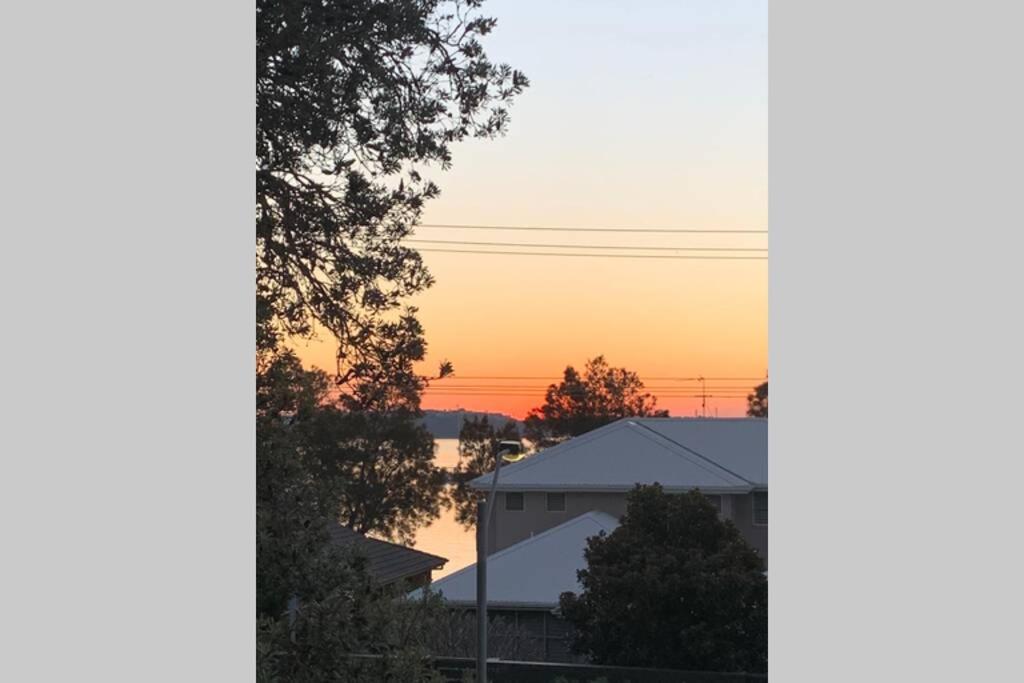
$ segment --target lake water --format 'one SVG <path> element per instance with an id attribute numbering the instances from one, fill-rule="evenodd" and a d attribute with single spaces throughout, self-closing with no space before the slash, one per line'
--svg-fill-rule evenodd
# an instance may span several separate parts
<path id="1" fill-rule="evenodd" d="M 428 526 L 420 529 L 416 534 L 414 547 L 419 550 L 444 557 L 449 559 L 444 568 L 433 573 L 435 580 L 474 563 L 476 559 L 475 531 L 466 529 L 456 521 L 454 509 L 443 509 L 440 517 Z M 435 462 L 439 467 L 452 468 L 458 463 L 458 439 L 435 439 L 436 449 Z"/>

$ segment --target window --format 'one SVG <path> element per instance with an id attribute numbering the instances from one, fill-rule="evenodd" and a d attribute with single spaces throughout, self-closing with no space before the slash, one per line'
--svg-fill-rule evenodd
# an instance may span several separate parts
<path id="1" fill-rule="evenodd" d="M 565 511 L 565 493 L 547 493 L 547 511 Z"/>
<path id="2" fill-rule="evenodd" d="M 767 492 L 753 492 L 753 524 L 759 526 L 766 526 L 768 523 L 768 496 Z"/>
<path id="3" fill-rule="evenodd" d="M 522 511 L 524 508 L 524 497 L 523 493 L 518 493 L 508 492 L 504 494 L 505 498 L 505 509 L 511 511 Z"/>

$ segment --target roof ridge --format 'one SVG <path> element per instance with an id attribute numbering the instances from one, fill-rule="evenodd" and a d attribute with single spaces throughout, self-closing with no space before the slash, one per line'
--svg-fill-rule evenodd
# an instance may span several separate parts
<path id="1" fill-rule="evenodd" d="M 659 432 L 644 424 L 637 423 L 638 426 L 678 446 L 702 459 L 715 467 L 752 486 L 758 485 L 735 472 L 734 472 L 708 457 L 689 447 Z"/>
<path id="2" fill-rule="evenodd" d="M 559 454 L 586 444 L 607 432 L 615 431 L 611 427 L 620 428 L 624 427 L 630 418 L 619 418 L 619 419 L 583 434 L 573 437 L 541 451 L 536 455 L 504 468 L 507 476 L 513 467 L 515 472 L 520 472 Z M 470 481 L 470 484 L 488 475 L 493 475 L 494 469 Z M 487 484 L 491 484 L 490 479 Z"/>
<path id="3" fill-rule="evenodd" d="M 598 520 L 598 515 L 606 517 L 612 520 L 618 525 L 619 521 L 609 514 L 598 510 L 591 510 L 561 524 L 529 537 L 497 552 L 487 557 L 488 563 L 507 554 L 511 551 L 519 549 L 552 534 L 556 531 L 564 529 L 576 524 L 586 519 Z M 474 563 L 463 568 L 431 583 L 432 587 L 476 568 L 478 563 Z"/>

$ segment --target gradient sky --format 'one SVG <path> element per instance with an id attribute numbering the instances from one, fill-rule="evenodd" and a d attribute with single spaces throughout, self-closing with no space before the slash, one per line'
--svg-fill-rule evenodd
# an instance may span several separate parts
<path id="1" fill-rule="evenodd" d="M 661 2 L 489 0 L 482 9 L 499 23 L 483 45 L 491 57 L 525 71 L 532 84 L 513 106 L 509 134 L 500 140 L 463 142 L 455 147 L 452 171 L 431 173 L 443 193 L 425 209 L 423 223 L 586 227 L 756 229 L 767 228 L 767 1 L 714 0 Z M 558 376 L 568 363 L 580 368 L 588 358 L 603 353 L 611 364 L 637 371 L 643 377 L 764 377 L 767 371 L 767 261 L 722 261 L 565 258 L 423 253 L 437 285 L 409 302 L 419 307 L 430 347 L 425 372 L 445 358 L 454 362 L 457 377 L 445 381 L 450 387 L 500 382 L 458 380 L 458 376 Z M 653 235 L 468 231 L 420 228 L 419 238 L 569 244 L 768 247 L 767 235 Z M 440 388 L 425 398 L 424 407 L 502 411 L 520 417 L 542 401 L 544 381 L 523 380 L 529 395 L 511 396 L 505 391 L 458 396 Z M 307 364 L 333 369 L 333 343 L 323 340 L 296 345 Z M 708 415 L 742 415 L 747 402 L 741 398 L 710 398 Z M 693 415 L 701 399 L 662 397 L 658 403 L 676 415 Z M 748 391 L 754 382 L 707 381 L 708 387 L 736 386 Z M 651 380 L 649 386 L 689 384 Z"/>

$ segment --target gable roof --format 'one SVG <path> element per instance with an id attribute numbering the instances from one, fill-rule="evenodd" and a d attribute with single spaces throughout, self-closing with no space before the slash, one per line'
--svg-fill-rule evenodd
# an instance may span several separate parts
<path id="1" fill-rule="evenodd" d="M 522 461 L 502 467 L 497 490 L 626 491 L 638 483 L 648 484 L 658 482 L 667 490 L 684 490 L 698 488 L 709 493 L 743 493 L 767 487 L 767 420 L 755 418 L 624 418 L 608 425 L 558 444 Z M 490 487 L 492 472 L 470 481 L 472 488 L 485 490 Z"/>
<path id="2" fill-rule="evenodd" d="M 603 512 L 592 511 L 502 550 L 487 558 L 488 603 L 489 607 L 507 607 L 551 609 L 558 605 L 560 594 L 567 591 L 580 591 L 576 572 L 586 567 L 584 552 L 587 539 L 602 532 L 611 533 L 619 524 L 615 518 Z M 476 563 L 432 583 L 431 589 L 440 593 L 449 603 L 468 606 L 476 604 Z"/>
<path id="3" fill-rule="evenodd" d="M 367 537 L 339 524 L 332 524 L 329 529 L 330 542 L 344 546 L 351 546 L 368 560 L 368 572 L 378 581 L 384 584 L 419 575 L 427 571 L 440 568 L 447 562 L 446 558 L 441 557 L 389 542 Z"/>

